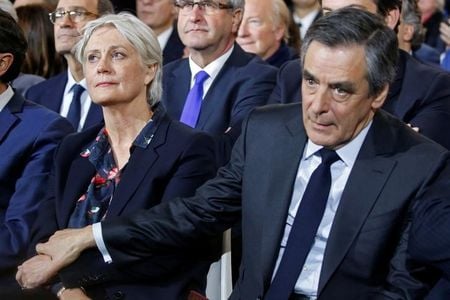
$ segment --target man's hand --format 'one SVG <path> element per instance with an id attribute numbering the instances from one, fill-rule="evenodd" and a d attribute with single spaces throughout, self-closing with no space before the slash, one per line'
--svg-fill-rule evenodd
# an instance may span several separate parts
<path id="1" fill-rule="evenodd" d="M 443 41 L 444 41 L 448 48 L 449 46 L 450 48 L 450 26 L 448 23 L 442 22 L 440 25 L 440 36 Z"/>
<path id="2" fill-rule="evenodd" d="M 37 244 L 36 249 L 37 253 L 50 256 L 52 263 L 52 267 L 58 271 L 71 263 L 77 259 L 82 251 L 95 246 L 95 241 L 92 232 L 92 226 L 88 226 L 81 229 L 67 229 L 58 231 L 45 243 Z"/>
<path id="3" fill-rule="evenodd" d="M 35 288 L 46 283 L 53 277 L 56 275 L 57 271 L 52 263 L 51 258 L 46 255 L 36 255 L 28 260 L 18 267 L 18 271 L 16 274 L 16 279 L 20 286 L 27 289 Z"/>
<path id="4" fill-rule="evenodd" d="M 60 300 L 89 300 L 90 298 L 86 295 L 82 289 L 78 288 L 73 288 L 75 289 L 65 289 L 61 294 L 59 297 Z"/>

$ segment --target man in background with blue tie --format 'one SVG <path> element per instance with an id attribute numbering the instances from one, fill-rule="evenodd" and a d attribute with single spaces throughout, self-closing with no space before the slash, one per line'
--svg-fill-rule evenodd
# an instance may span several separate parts
<path id="1" fill-rule="evenodd" d="M 302 300 L 367 299 L 373 297 L 400 299 L 422 299 L 427 286 L 415 278 L 421 278 L 406 254 L 406 229 L 409 206 L 448 162 L 447 150 L 417 133 L 398 119 L 380 110 L 387 95 L 390 82 L 394 79 L 398 45 L 395 33 L 378 17 L 368 12 L 354 8 L 344 8 L 330 13 L 316 21 L 308 32 L 302 46 L 303 78 L 302 83 L 303 103 L 255 109 L 243 123 L 242 133 L 234 147 L 229 164 L 219 170 L 217 176 L 198 189 L 195 196 L 156 207 L 129 218 L 122 218 L 101 223 L 104 245 L 114 264 L 126 264 L 156 254 L 159 249 L 188 247 L 200 237 L 223 231 L 242 217 L 243 253 L 239 277 L 230 299 Z M 37 251 L 50 255 L 57 269 L 74 260 L 82 249 L 98 246 L 98 237 L 94 238 L 91 227 L 56 233 L 49 242 L 37 246 Z"/>
<path id="2" fill-rule="evenodd" d="M 113 7 L 110 0 L 60 0 L 55 11 L 49 15 L 50 21 L 54 24 L 55 44 L 56 51 L 64 56 L 67 62 L 68 68 L 67 70 L 34 86 L 27 91 L 26 98 L 44 106 L 59 113 L 70 121 L 77 132 L 97 124 L 103 120 L 102 112 L 100 107 L 92 102 L 87 92 L 82 67 L 71 51 L 76 42 L 81 38 L 80 33 L 81 28 L 88 22 L 102 15 L 114 12 Z"/>
<path id="3" fill-rule="evenodd" d="M 178 31 L 181 39 L 189 53 L 189 58 L 177 60 L 164 66 L 163 87 L 163 95 L 162 100 L 170 116 L 183 122 L 192 127 L 210 134 L 216 139 L 218 164 L 223 166 L 229 159 L 231 149 L 240 132 L 242 121 L 252 109 L 265 104 L 275 85 L 276 75 L 276 69 L 266 64 L 257 56 L 244 52 L 235 40 L 242 18 L 244 6 L 244 0 L 230 0 L 226 1 L 210 0 L 195 1 L 189 0 L 176 0 L 175 5 L 178 9 Z"/>

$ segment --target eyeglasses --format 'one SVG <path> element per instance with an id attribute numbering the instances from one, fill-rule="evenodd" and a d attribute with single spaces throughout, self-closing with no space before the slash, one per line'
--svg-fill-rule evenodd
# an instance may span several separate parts
<path id="1" fill-rule="evenodd" d="M 226 9 L 230 9 L 234 8 L 230 5 L 219 3 L 212 1 L 200 1 L 198 2 L 190 1 L 178 0 L 180 1 L 175 1 L 175 6 L 179 8 L 182 14 L 188 14 L 192 12 L 196 4 L 200 10 L 201 9 L 205 14 L 210 15 L 217 13 L 219 10 Z"/>
<path id="2" fill-rule="evenodd" d="M 85 20 L 87 16 L 95 16 L 97 17 L 98 15 L 87 11 L 79 10 L 70 10 L 68 11 L 57 11 L 50 13 L 49 14 L 49 18 L 52 23 L 55 24 L 62 21 L 65 15 L 66 16 L 67 15 L 70 20 L 75 23 L 81 22 Z"/>

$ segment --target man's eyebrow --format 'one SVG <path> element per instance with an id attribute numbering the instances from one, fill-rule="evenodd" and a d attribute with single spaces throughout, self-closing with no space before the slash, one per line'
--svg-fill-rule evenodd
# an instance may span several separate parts
<path id="1" fill-rule="evenodd" d="M 303 78 L 307 79 L 311 79 L 315 80 L 315 76 L 308 71 L 309 70 L 304 69 L 303 72 Z"/>
<path id="2" fill-rule="evenodd" d="M 342 81 L 344 82 L 339 82 L 329 83 L 329 87 L 333 89 L 337 88 L 342 89 L 349 93 L 355 93 L 353 92 L 357 89 L 356 88 L 354 84 L 354 83 L 347 81 Z"/>

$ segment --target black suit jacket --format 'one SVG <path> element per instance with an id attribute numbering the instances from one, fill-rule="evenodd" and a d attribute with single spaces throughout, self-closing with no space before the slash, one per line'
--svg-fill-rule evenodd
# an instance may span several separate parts
<path id="1" fill-rule="evenodd" d="M 106 245 L 114 259 L 123 263 L 137 261 L 162 247 L 186 247 L 201 236 L 214 234 L 229 227 L 242 216 L 243 254 L 239 278 L 232 295 L 231 299 L 261 299 L 269 286 L 284 229 L 298 167 L 307 138 L 302 122 L 300 104 L 292 104 L 255 110 L 244 124 L 241 136 L 234 147 L 230 163 L 220 169 L 217 176 L 198 189 L 194 197 L 172 202 L 141 213 L 138 217 L 105 221 L 102 226 Z M 375 116 L 344 189 L 327 244 L 319 285 L 319 299 L 346 299 L 365 298 L 373 289 L 382 289 L 389 274 L 390 262 L 400 241 L 410 204 L 445 163 L 448 155 L 444 148 L 416 133 L 402 122 L 380 110 Z M 398 276 L 415 282 L 405 268 L 405 256 L 396 256 L 395 267 Z M 396 293 L 404 295 L 417 294 L 421 287 L 419 282 L 412 291 L 402 286 Z M 162 238 L 158 232 L 170 231 L 170 238 Z M 132 245 L 125 247 L 131 240 L 138 241 L 139 247 Z M 195 225 L 187 228 L 186 223 Z"/>
<path id="2" fill-rule="evenodd" d="M 64 92 L 68 78 L 66 70 L 61 73 L 31 87 L 27 90 L 25 98 L 42 105 L 58 113 L 59 113 L 62 104 Z M 101 107 L 95 103 L 91 103 L 85 123 L 82 130 L 98 124 L 103 121 L 103 115 Z"/>
<path id="3" fill-rule="evenodd" d="M 106 219 L 133 214 L 140 209 L 147 209 L 160 203 L 168 202 L 178 196 L 190 196 L 200 184 L 215 174 L 215 165 L 212 139 L 203 133 L 197 133 L 185 125 L 169 119 L 165 114 L 161 120 L 151 142 L 147 148 L 135 147 L 114 194 L 114 197 L 109 207 Z M 186 251 L 181 254 L 163 250 L 158 257 L 152 257 L 141 263 L 118 266 L 114 263 L 109 265 L 105 263 L 98 251 L 87 252 L 74 264 L 60 272 L 60 279 L 66 287 L 75 287 L 84 286 L 90 295 L 97 299 L 107 296 L 109 300 L 121 294 L 125 299 L 180 299 L 185 298 L 190 289 L 204 293 L 206 278 L 210 263 L 214 261 L 220 249 L 219 243 L 205 246 L 201 248 L 191 247 L 192 251 Z M 94 140 L 103 125 L 98 125 L 81 133 L 69 136 L 61 144 L 55 158 L 54 186 L 53 197 L 49 197 L 41 208 L 34 235 L 34 242 L 47 239 L 54 231 L 66 228 L 78 198 L 85 192 L 95 172 L 94 166 L 85 158 L 80 156 L 80 152 Z"/>
<path id="4" fill-rule="evenodd" d="M 163 63 L 164 65 L 175 60 L 182 58 L 184 53 L 184 49 L 185 47 L 180 38 L 178 32 L 176 22 L 175 22 L 173 26 L 173 30 L 163 50 Z"/>
<path id="5" fill-rule="evenodd" d="M 441 128 L 450 128 L 450 74 L 440 69 L 421 63 L 400 49 L 396 76 L 395 81 L 391 84 L 387 98 L 382 108 L 391 113 L 407 123 L 419 128 L 419 132 L 437 142 L 448 149 L 450 149 L 450 135 Z M 301 101 L 301 87 L 302 73 L 301 66 L 299 61 L 290 61 L 281 67 L 278 73 L 277 84 L 269 100 L 270 103 L 292 103 Z"/>
<path id="6" fill-rule="evenodd" d="M 257 56 L 245 52 L 235 43 L 233 52 L 215 79 L 207 93 L 204 97 L 198 122 L 195 128 L 213 135 L 215 139 L 218 164 L 223 165 L 228 161 L 232 146 L 239 135 L 242 121 L 252 109 L 265 104 L 275 84 L 277 69 L 267 64 Z M 185 101 L 190 89 L 191 75 L 188 58 L 178 60 L 164 66 L 163 87 L 162 101 L 165 106 L 170 117 L 179 120 L 184 106 Z"/>

